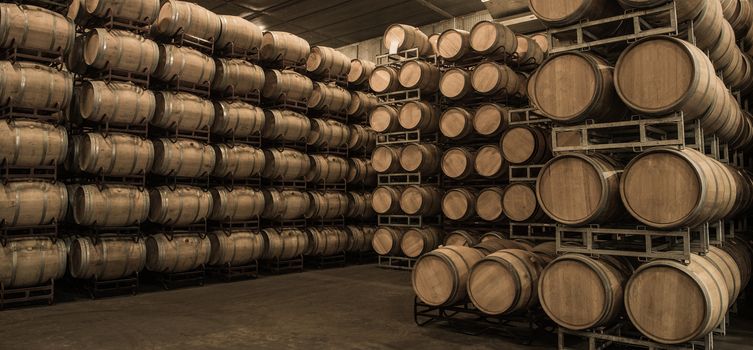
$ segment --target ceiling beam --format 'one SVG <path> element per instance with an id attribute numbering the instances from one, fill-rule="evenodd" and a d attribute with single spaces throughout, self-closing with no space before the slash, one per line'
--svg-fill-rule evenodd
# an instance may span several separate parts
<path id="1" fill-rule="evenodd" d="M 455 18 L 454 17 L 454 16 L 448 12 L 435 5 L 428 0 L 414 0 L 417 2 L 425 7 L 426 7 L 438 14 L 449 19 Z"/>

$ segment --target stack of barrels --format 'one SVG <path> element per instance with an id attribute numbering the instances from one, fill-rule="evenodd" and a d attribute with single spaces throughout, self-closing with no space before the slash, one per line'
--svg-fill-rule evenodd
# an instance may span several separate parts
<path id="1" fill-rule="evenodd" d="M 376 172 L 380 175 L 379 186 L 374 192 L 372 198 L 373 209 L 385 222 L 401 225 L 397 228 L 390 225 L 380 226 L 375 235 L 373 245 L 375 251 L 381 255 L 415 258 L 434 249 L 443 242 L 444 234 L 438 227 L 426 226 L 426 222 L 437 224 L 436 219 L 441 213 L 440 202 L 443 194 L 439 186 L 441 149 L 438 142 L 439 118 L 438 92 L 441 73 L 436 63 L 435 46 L 427 35 L 417 28 L 402 24 L 392 24 L 385 32 L 383 39 L 384 47 L 403 59 L 397 60 L 388 59 L 380 61 L 370 77 L 369 84 L 374 92 L 383 96 L 383 101 L 369 114 L 369 123 L 375 131 L 381 133 L 380 142 L 372 155 L 372 164 Z"/>
<path id="2" fill-rule="evenodd" d="M 0 168 L 2 179 L 0 186 L 0 235 L 4 239 L 0 251 L 0 284 L 4 295 L 0 296 L 8 303 L 12 302 L 14 292 L 29 296 L 27 288 L 34 288 L 52 303 L 54 280 L 64 276 L 67 264 L 65 241 L 54 239 L 68 212 L 69 193 L 58 170 L 67 157 L 69 148 L 68 132 L 64 126 L 73 95 L 73 75 L 56 64 L 73 45 L 75 34 L 74 24 L 59 13 L 35 6 L 12 3 L 0 3 L 0 14 L 4 19 L 0 27 L 0 42 L 2 81 L 0 89 Z"/>

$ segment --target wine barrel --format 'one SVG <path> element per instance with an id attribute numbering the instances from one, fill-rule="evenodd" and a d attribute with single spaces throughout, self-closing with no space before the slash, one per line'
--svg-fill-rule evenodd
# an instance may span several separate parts
<path id="1" fill-rule="evenodd" d="M 439 87 L 440 72 L 437 66 L 425 61 L 417 60 L 412 60 L 403 64 L 399 71 L 398 78 L 400 85 L 406 89 L 418 89 L 423 92 L 430 93 L 436 92 Z"/>
<path id="2" fill-rule="evenodd" d="M 317 118 L 311 118 L 311 132 L 309 133 L 307 143 L 312 146 L 321 147 L 336 148 L 346 146 L 351 135 L 351 129 L 341 122 L 329 119 L 326 120 Z"/>
<path id="3" fill-rule="evenodd" d="M 86 36 L 82 34 L 76 34 L 73 44 L 68 53 L 64 57 L 66 66 L 69 71 L 73 73 L 84 75 L 85 74 L 90 73 L 91 69 L 86 65 L 84 57 L 85 53 L 86 41 Z"/>
<path id="4" fill-rule="evenodd" d="M 475 24 L 470 31 L 470 47 L 475 52 L 487 56 L 495 56 L 506 55 L 511 56 L 516 52 L 518 42 L 515 33 L 502 23 L 491 21 L 482 21 Z"/>
<path id="5" fill-rule="evenodd" d="M 98 281 L 106 281 L 129 277 L 142 271 L 146 264 L 147 255 L 146 244 L 142 238 L 135 239 L 130 237 L 123 238 L 113 237 L 101 237 L 94 240 L 89 237 L 78 237 L 71 242 L 69 252 L 69 270 L 72 277 L 79 279 L 94 279 Z"/>
<path id="6" fill-rule="evenodd" d="M 711 262 L 719 271 L 723 275 L 730 302 L 736 301 L 741 291 L 741 271 L 734 259 L 730 254 L 720 248 L 710 245 L 709 250 L 705 256 L 707 260 Z"/>
<path id="7" fill-rule="evenodd" d="M 512 183 L 505 187 L 501 194 L 502 208 L 504 215 L 512 221 L 519 222 L 539 222 L 546 218 L 546 216 L 539 206 L 537 200 L 535 189 L 531 185 L 524 183 Z"/>
<path id="8" fill-rule="evenodd" d="M 439 214 L 441 209 L 440 201 L 442 197 L 442 192 L 437 187 L 429 186 L 412 185 L 406 187 L 402 192 L 400 199 L 400 208 L 405 214 L 412 215 L 431 216 Z"/>
<path id="9" fill-rule="evenodd" d="M 346 251 L 351 252 L 364 252 L 362 253 L 373 251 L 372 244 L 373 238 L 376 230 L 375 227 L 347 225 L 345 228 L 349 238 L 349 242 Z"/>
<path id="10" fill-rule="evenodd" d="M 404 146 L 400 154 L 400 165 L 405 171 L 413 173 L 419 173 L 425 176 L 434 175 L 438 173 L 440 168 L 440 159 L 441 151 L 437 145 L 426 143 L 412 143 Z"/>
<path id="11" fill-rule="evenodd" d="M 472 247 L 480 243 L 478 233 L 472 231 L 464 230 L 456 230 L 449 233 L 445 236 L 444 245 L 447 246 L 459 246 Z"/>
<path id="12" fill-rule="evenodd" d="M 161 91 L 156 93 L 156 111 L 151 123 L 156 126 L 165 129 L 187 131 L 209 131 L 215 119 L 215 108 L 211 101 L 192 94 L 181 92 L 175 92 Z"/>
<path id="13" fill-rule="evenodd" d="M 480 239 L 480 243 L 486 243 L 492 241 L 503 240 L 507 240 L 508 235 L 506 233 L 494 231 L 490 231 L 492 232 L 487 232 L 482 235 Z"/>
<path id="14" fill-rule="evenodd" d="M 431 54 L 435 56 L 438 51 L 438 40 L 441 33 L 434 33 L 428 36 L 428 38 L 429 42 L 431 46 Z"/>
<path id="15" fill-rule="evenodd" d="M 372 110 L 369 116 L 369 124 L 372 129 L 378 133 L 387 133 L 397 131 L 400 129 L 399 118 L 399 112 L 394 106 L 386 105 L 379 105 Z"/>
<path id="16" fill-rule="evenodd" d="M 544 61 L 544 53 L 540 46 L 534 40 L 527 36 L 519 34 L 516 34 L 517 44 L 516 54 L 513 58 L 513 61 L 523 70 L 529 70 L 534 69 Z"/>
<path id="17" fill-rule="evenodd" d="M 260 134 L 265 126 L 265 113 L 262 108 L 240 101 L 219 101 L 215 103 L 215 118 L 211 130 L 213 134 L 224 136 L 234 136 L 240 138 Z"/>
<path id="18" fill-rule="evenodd" d="M 180 47 L 173 45 L 163 44 L 159 46 L 159 61 L 154 76 L 159 79 L 166 82 L 184 82 L 184 83 L 204 86 L 209 85 L 215 77 L 217 68 L 214 61 L 211 57 L 205 55 L 198 51 L 188 47 Z"/>
<path id="19" fill-rule="evenodd" d="M 471 84 L 474 91 L 481 95 L 506 96 L 515 96 L 519 91 L 519 87 L 523 84 L 521 81 L 521 76 L 508 66 L 491 61 L 484 62 L 475 67 L 471 76 Z"/>
<path id="20" fill-rule="evenodd" d="M 471 267 L 483 258 L 483 253 L 473 248 L 457 246 L 446 246 L 423 255 L 416 261 L 412 274 L 412 283 L 414 291 L 421 301 L 432 306 L 451 306 L 461 301 L 467 296 L 467 282 Z"/>
<path id="21" fill-rule="evenodd" d="M 294 190 L 280 190 L 271 188 L 263 190 L 264 197 L 266 205 L 261 217 L 269 219 L 291 220 L 303 218 L 311 205 L 310 198 L 305 192 Z"/>
<path id="22" fill-rule="evenodd" d="M 267 70 L 265 73 L 265 82 L 262 91 L 262 96 L 266 98 L 274 100 L 303 101 L 308 100 L 313 91 L 313 83 L 309 78 L 301 74 L 291 70 Z"/>
<path id="23" fill-rule="evenodd" d="M 208 264 L 215 266 L 242 266 L 251 264 L 262 257 L 265 249 L 265 244 L 263 236 L 259 232 L 234 230 L 231 234 L 224 231 L 218 231 L 210 232 L 207 236 L 211 245 L 211 250 Z"/>
<path id="24" fill-rule="evenodd" d="M 427 36 L 427 35 L 417 28 L 409 25 L 401 24 L 391 24 L 385 31 L 382 42 L 385 48 L 389 50 L 389 53 L 395 53 L 398 51 L 402 51 L 412 49 L 417 49 L 420 56 L 432 55 L 432 48 Z"/>
<path id="25" fill-rule="evenodd" d="M 499 147 L 492 145 L 484 145 L 476 153 L 474 167 L 476 173 L 485 178 L 500 178 L 506 175 L 509 168 L 509 165 L 503 156 Z"/>
<path id="26" fill-rule="evenodd" d="M 126 185 L 106 185 L 101 187 L 97 185 L 81 185 L 76 187 L 75 192 L 70 193 L 72 204 L 71 208 L 76 223 L 83 226 L 106 227 L 114 227 L 137 226 L 146 221 L 149 215 L 150 205 L 149 193 L 144 189 Z"/>
<path id="27" fill-rule="evenodd" d="M 308 192 L 307 194 L 310 198 L 310 205 L 304 216 L 308 219 L 314 218 L 317 219 L 332 219 L 344 217 L 348 209 L 348 198 L 345 193 L 332 191 L 321 191 L 319 192 Z"/>
<path id="28" fill-rule="evenodd" d="M 326 154 L 323 155 L 320 154 L 316 155 L 310 155 L 311 169 L 305 176 L 305 181 L 312 183 L 325 183 L 334 184 L 344 182 L 349 173 L 348 163 L 346 159 L 338 156 L 334 156 Z"/>
<path id="29" fill-rule="evenodd" d="M 488 103 L 480 106 L 475 112 L 472 118 L 474 131 L 481 136 L 487 137 L 496 136 L 500 134 L 509 127 L 510 122 L 522 121 L 524 117 L 518 112 L 513 112 L 512 108 L 496 104 Z"/>
<path id="30" fill-rule="evenodd" d="M 625 167 L 620 186 L 622 201 L 630 214 L 638 220 L 650 226 L 661 228 L 694 227 L 704 222 L 717 220 L 731 213 L 728 205 L 730 201 L 734 202 L 733 191 L 734 185 L 727 176 L 727 169 L 718 162 L 692 149 L 677 150 L 668 148 L 654 148 L 638 156 Z"/>
<path id="31" fill-rule="evenodd" d="M 155 42 L 137 34 L 122 30 L 109 30 L 98 28 L 87 32 L 83 59 L 88 66 L 101 70 L 110 70 L 149 75 L 156 72 L 160 58 L 160 48 Z"/>
<path id="32" fill-rule="evenodd" d="M 139 0 L 135 2 L 127 0 L 77 0 L 82 6 L 85 11 L 89 16 L 101 18 L 107 18 L 111 17 L 123 20 L 134 21 L 140 22 L 149 25 L 156 21 L 160 11 L 160 0 Z"/>
<path id="33" fill-rule="evenodd" d="M 504 218 L 506 213 L 503 205 L 504 191 L 501 187 L 489 187 L 480 191 L 476 199 L 476 203 L 475 205 L 478 216 L 482 219 L 489 222 L 498 221 Z M 536 199 L 534 195 L 534 202 Z"/>
<path id="34" fill-rule="evenodd" d="M 476 206 L 477 192 L 468 188 L 458 188 L 447 191 L 442 199 L 441 205 L 444 216 L 451 220 L 460 221 L 465 221 L 470 219 L 476 215 Z"/>
<path id="35" fill-rule="evenodd" d="M 179 185 L 172 188 L 169 186 L 162 186 L 150 189 L 150 205 L 149 220 L 154 223 L 173 226 L 183 226 L 201 222 L 209 217 L 213 209 L 213 203 L 211 194 L 197 187 Z"/>
<path id="36" fill-rule="evenodd" d="M 558 156 L 547 163 L 541 170 L 536 183 L 536 195 L 542 210 L 552 219 L 562 224 L 575 226 L 596 223 L 608 223 L 613 222 L 623 214 L 619 199 L 619 175 L 620 165 L 605 156 L 597 155 L 589 156 L 576 153 L 570 153 Z"/>
<path id="37" fill-rule="evenodd" d="M 309 238 L 304 232 L 298 229 L 285 228 L 278 230 L 271 228 L 261 230 L 262 237 L 264 240 L 265 249 L 261 259 L 268 260 L 287 260 L 300 257 L 306 250 L 309 245 Z"/>
<path id="38" fill-rule="evenodd" d="M 384 215 L 398 214 L 401 209 L 401 198 L 404 187 L 384 186 L 380 186 L 375 189 L 372 196 L 372 207 L 377 214 Z"/>
<path id="39" fill-rule="evenodd" d="M 18 238 L 9 238 L 6 243 L 0 247 L 0 261 L 4 261 L 0 266 L 0 280 L 5 288 L 20 288 L 37 286 L 64 277 L 66 271 L 67 251 L 66 244 L 62 239 L 56 240 L 49 238 L 34 238 L 20 237 Z"/>
<path id="40" fill-rule="evenodd" d="M 212 146 L 216 155 L 216 164 L 212 173 L 215 177 L 224 178 L 240 179 L 249 178 L 261 175 L 266 165 L 266 158 L 264 152 L 260 149 L 243 144 L 237 144 L 233 145 L 225 144 L 214 144 Z"/>
<path id="41" fill-rule="evenodd" d="M 197 233 L 176 233 L 168 235 L 164 233 L 158 233 L 146 237 L 146 267 L 149 271 L 161 273 L 174 273 L 191 271 L 204 266 L 209 262 L 211 251 L 211 243 L 209 239 Z"/>
<path id="42" fill-rule="evenodd" d="M 60 110 L 66 109 L 71 103 L 73 91 L 73 74 L 51 67 L 29 62 L 20 62 L 12 63 L 8 61 L 0 61 L 0 75 L 2 79 L 0 83 L 0 105 L 6 106 L 10 105 L 17 108 L 44 108 Z"/>
<path id="43" fill-rule="evenodd" d="M 242 187 L 236 186 L 231 189 L 221 186 L 210 189 L 212 201 L 212 211 L 209 219 L 214 221 L 231 222 L 239 222 L 253 220 L 257 220 L 261 215 L 265 208 L 265 199 L 264 195 L 260 190 L 250 187 Z"/>
<path id="44" fill-rule="evenodd" d="M 308 100 L 308 108 L 316 109 L 337 114 L 346 114 L 351 102 L 351 93 L 347 90 L 341 87 L 331 84 L 326 84 L 319 82 L 313 82 L 313 90 Z"/>
<path id="45" fill-rule="evenodd" d="M 62 164 L 66 159 L 69 142 L 66 127 L 38 121 L 9 119 L 0 123 L 0 165 L 19 167 L 32 167 L 52 165 Z"/>
<path id="46" fill-rule="evenodd" d="M 531 35 L 530 36 L 530 37 L 533 41 L 537 43 L 544 53 L 546 58 L 546 56 L 552 48 L 550 42 L 549 35 L 545 32 L 541 32 L 543 33 L 538 33 Z M 557 40 L 556 37 L 552 37 L 552 40 Z"/>
<path id="47" fill-rule="evenodd" d="M 398 119 L 401 127 L 407 130 L 418 130 L 424 133 L 433 133 L 439 129 L 439 112 L 434 106 L 426 101 L 410 101 L 400 107 Z"/>
<path id="48" fill-rule="evenodd" d="M 350 136 L 347 141 L 347 146 L 350 151 L 362 151 L 365 153 L 370 153 L 376 147 L 377 133 L 369 127 L 356 124 L 349 125 Z"/>
<path id="49" fill-rule="evenodd" d="M 739 238 L 733 238 L 726 241 L 724 245 L 721 246 L 721 249 L 731 256 L 738 267 L 740 272 L 740 281 L 741 279 L 740 289 L 745 290 L 751 279 L 751 274 L 753 271 L 753 255 L 750 253 L 753 252 L 753 246 L 744 240 Z"/>
<path id="50" fill-rule="evenodd" d="M 369 79 L 369 86 L 371 90 L 378 94 L 393 92 L 400 88 L 399 74 L 397 69 L 389 66 L 379 66 L 374 69 Z"/>
<path id="51" fill-rule="evenodd" d="M 474 173 L 474 167 L 475 155 L 471 149 L 464 147 L 454 147 L 447 150 L 444 154 L 441 161 L 441 166 L 443 174 L 454 180 L 462 180 L 471 177 Z"/>
<path id="52" fill-rule="evenodd" d="M 473 116 L 472 111 L 462 107 L 451 107 L 446 109 L 445 109 L 440 118 L 439 123 L 439 130 L 444 136 L 452 140 L 460 140 L 470 136 L 473 131 Z"/>
<path id="53" fill-rule="evenodd" d="M 378 173 L 394 173 L 399 172 L 403 169 L 400 163 L 402 148 L 381 145 L 376 147 L 372 154 L 371 160 L 374 170 Z"/>
<path id="54" fill-rule="evenodd" d="M 197 4 L 188 1 L 166 0 L 162 5 L 156 22 L 153 29 L 159 36 L 170 37 L 174 37 L 183 34 L 206 40 L 214 41 L 218 39 L 221 33 L 222 21 L 218 15 Z"/>
<path id="55" fill-rule="evenodd" d="M 309 244 L 304 254 L 310 256 L 331 256 L 336 255 L 339 253 L 344 253 L 348 247 L 349 242 L 348 238 L 348 234 L 345 229 L 333 227 L 323 227 L 319 228 L 315 227 L 310 227 L 305 230 L 308 237 Z"/>
<path id="56" fill-rule="evenodd" d="M 77 92 L 77 109 L 83 119 L 100 123 L 107 123 L 115 125 L 143 125 L 151 121 L 156 111 L 157 104 L 155 94 L 151 91 L 126 82 L 109 82 L 86 80 Z"/>
<path id="57" fill-rule="evenodd" d="M 473 266 L 468 277 L 467 294 L 474 306 L 484 313 L 490 315 L 504 315 L 524 311 L 538 304 L 538 281 L 543 269 L 544 262 L 531 252 L 517 249 L 500 250 L 487 256 Z"/>
<path id="58" fill-rule="evenodd" d="M 460 68 L 451 68 L 443 73 L 441 78 L 439 87 L 442 95 L 451 100 L 460 100 L 469 95 L 473 91 L 472 84 L 471 74 L 467 71 Z"/>
<path id="59" fill-rule="evenodd" d="M 109 176 L 119 176 L 144 175 L 152 169 L 155 159 L 155 150 L 152 141 L 133 135 L 122 133 L 110 133 L 106 135 L 101 133 L 88 133 L 72 137 L 74 148 L 72 154 L 73 170 L 93 174 Z"/>
<path id="60" fill-rule="evenodd" d="M 74 22 L 74 24 L 86 24 L 90 17 L 87 13 L 85 9 L 84 0 L 72 0 L 68 6 L 68 8 L 65 14 L 66 18 Z M 156 5 L 159 6 L 159 4 Z"/>
<path id="61" fill-rule="evenodd" d="M 310 44 L 302 38 L 290 33 L 279 31 L 267 31 L 263 33 L 262 44 L 260 54 L 261 60 L 267 62 L 277 62 L 281 61 L 287 65 L 296 65 L 305 64 L 306 60 L 310 53 L 311 49 Z"/>
<path id="62" fill-rule="evenodd" d="M 302 179 L 310 170 L 312 166 L 311 162 L 308 156 L 296 150 L 282 148 L 284 149 L 268 149 L 264 150 L 266 165 L 262 173 L 262 177 L 278 180 L 288 181 Z"/>
<path id="63" fill-rule="evenodd" d="M 262 135 L 263 138 L 272 140 L 299 141 L 303 140 L 310 134 L 312 126 L 309 118 L 297 112 L 288 110 L 270 110 L 268 109 L 264 111 L 265 115 L 265 120 Z"/>
<path id="64" fill-rule="evenodd" d="M 400 253 L 401 249 L 400 243 L 405 233 L 405 229 L 396 227 L 381 226 L 375 231 L 372 243 L 372 248 L 377 254 L 382 255 L 394 256 Z"/>
<path id="65" fill-rule="evenodd" d="M 351 59 L 351 66 L 348 75 L 348 83 L 355 85 L 362 85 L 368 82 L 370 77 L 376 66 L 374 62 L 362 59 Z"/>
<path id="66" fill-rule="evenodd" d="M 351 91 L 351 101 L 347 109 L 347 113 L 349 116 L 358 117 L 368 116 L 377 106 L 379 102 L 375 95 L 359 91 Z"/>
<path id="67" fill-rule="evenodd" d="M 538 294 L 541 305 L 548 316 L 559 325 L 568 329 L 581 330 L 608 325 L 616 319 L 623 307 L 623 286 L 628 277 L 630 272 L 620 268 L 621 264 L 612 256 L 601 256 L 598 260 L 584 255 L 574 254 L 566 254 L 554 260 L 542 272 L 538 285 Z M 575 309 L 572 305 L 579 305 Z"/>
<path id="68" fill-rule="evenodd" d="M 676 10 L 678 23 L 685 22 L 696 17 L 704 8 L 707 2 L 704 0 L 689 0 L 676 3 Z M 664 4 L 664 0 L 618 0 L 618 2 L 624 9 L 643 9 L 657 7 Z"/>
<path id="69" fill-rule="evenodd" d="M 64 220 L 68 207 L 68 193 L 65 185 L 58 183 L 50 183 L 39 180 L 29 180 L 18 182 L 9 182 L 0 186 L 0 203 L 5 203 L 0 209 L 0 225 L 9 227 L 20 226 L 32 226 L 45 225 Z"/>
<path id="70" fill-rule="evenodd" d="M 346 217 L 353 218 L 371 218 L 375 213 L 372 207 L 372 194 L 367 192 L 363 193 L 353 192 L 347 192 L 348 201 Z"/>
<path id="71" fill-rule="evenodd" d="M 401 251 L 406 257 L 415 258 L 431 251 L 439 247 L 442 243 L 444 234 L 440 229 L 433 227 L 427 227 L 423 228 L 414 228 L 410 229 L 405 233 L 401 242 Z"/>
<path id="72" fill-rule="evenodd" d="M 216 72 L 211 87 L 215 91 L 234 96 L 245 96 L 257 92 L 261 92 L 265 83 L 265 72 L 262 68 L 247 61 L 239 59 L 226 59 L 220 58 L 215 60 Z"/>
<path id="73" fill-rule="evenodd" d="M 515 165 L 526 164 L 540 164 L 551 158 L 549 134 L 543 129 L 522 125 L 517 125 L 507 129 L 502 136 L 500 143 L 500 149 L 504 158 L 511 164 Z"/>
<path id="74" fill-rule="evenodd" d="M 730 303 L 727 288 L 722 274 L 707 257 L 691 255 L 690 264 L 686 265 L 672 260 L 654 260 L 638 268 L 625 286 L 625 307 L 630 320 L 642 334 L 655 341 L 665 344 L 678 344 L 687 342 L 707 334 L 724 321 L 725 315 Z M 673 322 L 657 322 L 661 319 Z"/>
<path id="75" fill-rule="evenodd" d="M 600 121 L 617 119 L 626 116 L 626 110 L 616 94 L 614 89 L 612 69 L 606 61 L 590 53 L 576 52 L 569 52 L 550 57 L 537 71 L 530 83 L 532 98 L 542 114 L 558 122 L 565 123 L 577 123 L 589 119 Z"/>
<path id="76" fill-rule="evenodd" d="M 221 23 L 221 31 L 215 43 L 215 50 L 222 50 L 237 54 L 244 54 L 257 53 L 260 49 L 262 45 L 262 40 L 263 34 L 261 29 L 255 24 L 240 16 L 226 15 L 219 15 Z"/>
<path id="77" fill-rule="evenodd" d="M 617 15 L 623 13 L 616 2 L 609 0 L 594 0 L 580 1 L 575 3 L 564 0 L 528 0 L 529 8 L 537 18 L 547 25 L 554 27 L 560 27 L 586 20 L 594 20 Z"/>
<path id="78" fill-rule="evenodd" d="M 348 158 L 348 173 L 346 180 L 348 183 L 370 185 L 376 184 L 377 180 L 377 174 L 373 167 L 370 159 L 352 158 Z"/>
<path id="79" fill-rule="evenodd" d="M 313 46 L 307 59 L 306 64 L 306 70 L 311 73 L 321 75 L 325 75 L 333 77 L 346 76 L 349 74 L 351 67 L 351 60 L 344 54 L 330 47 L 320 46 Z"/>
<path id="80" fill-rule="evenodd" d="M 31 50 L 53 51 L 62 54 L 66 52 L 72 47 L 75 36 L 75 25 L 61 14 L 36 6 L 2 3 L 0 7 L 0 18 L 4 18 L 0 23 L 0 47 L 7 48 L 17 48 Z"/>
<path id="81" fill-rule="evenodd" d="M 715 88 L 715 70 L 705 54 L 690 43 L 670 37 L 650 37 L 630 45 L 621 55 L 614 69 L 614 82 L 617 92 L 626 105 L 634 111 L 650 115 L 664 115 L 678 111 L 682 111 L 686 121 L 702 117 L 713 103 L 711 91 Z M 658 91 L 641 90 L 637 86 L 655 86 Z M 672 69 L 664 69 L 669 66 L 676 67 Z"/>
<path id="82" fill-rule="evenodd" d="M 154 145 L 154 162 L 151 172 L 156 175 L 195 178 L 205 177 L 212 173 L 216 164 L 216 155 L 215 150 L 212 146 L 190 139 L 180 139 L 160 138 L 152 141 Z"/>

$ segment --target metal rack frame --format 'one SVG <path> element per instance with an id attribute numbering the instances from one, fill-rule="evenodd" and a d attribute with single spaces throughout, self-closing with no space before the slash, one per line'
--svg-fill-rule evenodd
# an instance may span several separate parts
<path id="1" fill-rule="evenodd" d="M 581 350 L 579 349 L 595 350 L 604 349 L 607 345 L 618 344 L 626 346 L 643 348 L 651 350 L 713 350 L 714 346 L 714 334 L 712 332 L 701 340 L 678 345 L 671 345 L 661 344 L 651 341 L 645 340 L 640 336 L 633 334 L 623 322 L 609 328 L 589 331 L 578 331 L 570 330 L 559 327 L 557 331 L 558 339 L 558 350 Z M 585 348 L 568 347 L 566 343 L 568 338 L 585 339 L 587 343 Z"/>
<path id="2" fill-rule="evenodd" d="M 378 261 L 377 266 L 381 268 L 397 270 L 402 270 L 411 271 L 414 267 L 417 260 L 416 258 L 411 258 L 399 256 L 383 255 L 378 255 Z"/>
<path id="3" fill-rule="evenodd" d="M 48 306 L 54 303 L 55 280 L 51 280 L 46 283 L 36 286 L 20 288 L 9 288 L 4 285 L 4 283 L 0 282 L 0 310 L 10 307 L 19 306 L 36 302 L 47 302 Z"/>

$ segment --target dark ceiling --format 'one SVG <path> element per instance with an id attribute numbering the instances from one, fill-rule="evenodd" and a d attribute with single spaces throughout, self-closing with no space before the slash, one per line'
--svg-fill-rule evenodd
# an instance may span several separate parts
<path id="1" fill-rule="evenodd" d="M 199 4 L 219 14 L 231 14 L 245 17 L 265 30 L 285 31 L 293 33 L 306 39 L 313 45 L 323 45 L 333 47 L 339 47 L 367 39 L 381 36 L 388 25 L 395 23 L 404 23 L 419 26 L 486 9 L 480 0 L 264 0 L 198 0 Z"/>

